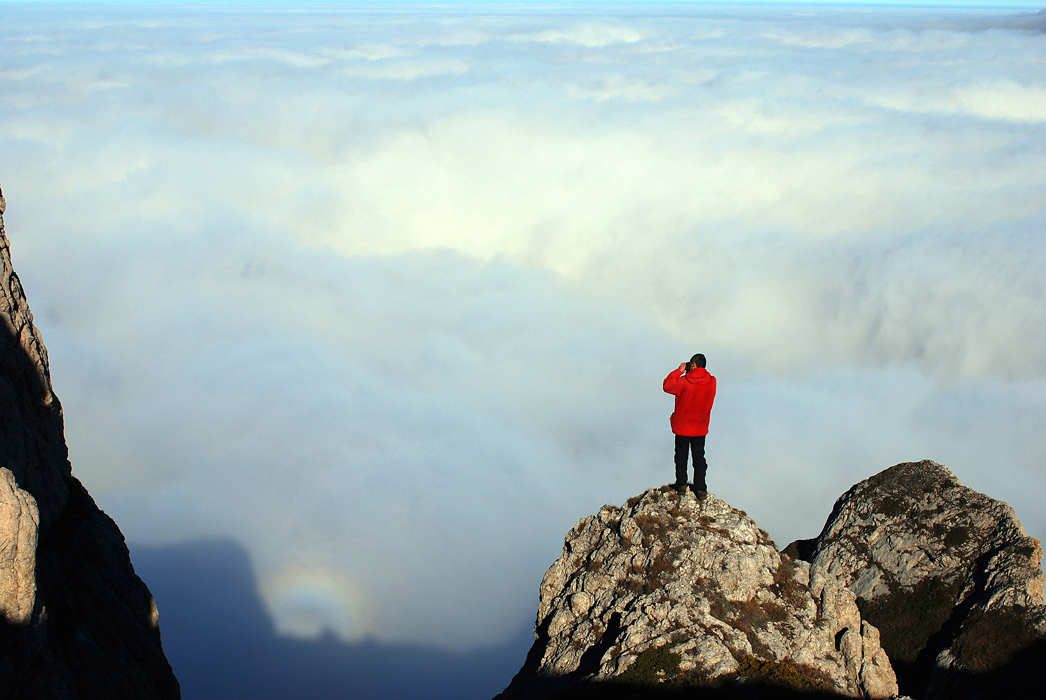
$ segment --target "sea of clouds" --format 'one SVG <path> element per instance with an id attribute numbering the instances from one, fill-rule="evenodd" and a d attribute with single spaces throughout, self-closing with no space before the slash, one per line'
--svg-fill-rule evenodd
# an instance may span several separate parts
<path id="1" fill-rule="evenodd" d="M 1032 536 L 1046 538 L 1046 230 L 1046 14 L 1011 10 L 645 6 L 160 6 L 7 5 L 0 40 L 0 170 L 13 255 L 50 353 L 54 385 L 64 404 L 73 471 L 124 531 L 132 549 L 225 537 L 246 549 L 267 611 L 284 634 L 420 643 L 458 651 L 496 645 L 533 623 L 539 579 L 577 519 L 671 479 L 670 398 L 659 383 L 677 364 L 702 350 L 720 384 L 708 442 L 710 490 L 754 516 L 779 544 L 817 534 L 836 497 L 855 482 L 897 462 L 930 458 L 948 465 L 964 483 L 1012 504 Z"/>

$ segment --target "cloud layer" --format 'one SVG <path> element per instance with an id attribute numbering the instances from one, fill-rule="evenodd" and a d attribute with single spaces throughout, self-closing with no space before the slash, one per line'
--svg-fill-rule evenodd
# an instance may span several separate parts
<path id="1" fill-rule="evenodd" d="M 814 534 L 845 487 L 895 462 L 929 457 L 948 464 L 965 483 L 1010 502 L 1036 537 L 1046 533 L 1035 492 L 1046 485 L 1046 291 L 1039 271 L 1046 268 L 1046 110 L 1042 15 L 976 11 L 614 6 L 604 13 L 348 7 L 338 9 L 73 7 L 60 18 L 24 5 L 12 8 L 0 54 L 0 169 L 14 254 L 49 349 L 76 472 L 133 542 L 152 545 L 216 536 L 235 538 L 248 549 L 271 615 L 287 634 L 411 641 L 458 649 L 494 644 L 531 622 L 537 581 L 557 554 L 561 535 L 581 516 L 671 478 L 668 399 L 658 383 L 681 360 L 703 349 L 721 385 L 709 446 L 713 490 L 751 513 L 781 541 Z"/>

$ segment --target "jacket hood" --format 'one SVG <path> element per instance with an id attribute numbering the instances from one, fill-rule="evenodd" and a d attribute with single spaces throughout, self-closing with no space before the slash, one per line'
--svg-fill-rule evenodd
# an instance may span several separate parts
<path id="1" fill-rule="evenodd" d="M 686 373 L 684 378 L 688 381 L 703 384 L 707 384 L 711 381 L 712 377 L 706 368 L 697 368 Z"/>

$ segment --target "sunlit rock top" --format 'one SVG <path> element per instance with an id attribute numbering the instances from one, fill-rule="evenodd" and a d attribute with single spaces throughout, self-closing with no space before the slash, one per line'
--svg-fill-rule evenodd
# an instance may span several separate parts
<path id="1" fill-rule="evenodd" d="M 879 644 L 878 631 L 862 619 L 853 594 L 832 576 L 779 553 L 771 539 L 746 514 L 711 494 L 705 502 L 665 487 L 648 491 L 619 508 L 605 505 L 598 514 L 583 519 L 567 534 L 562 557 L 550 567 L 542 582 L 534 646 L 526 664 L 501 697 L 546 697 L 549 693 L 600 687 L 604 693 L 617 683 L 728 686 L 748 678 L 788 677 L 796 689 L 885 699 L 898 692 L 893 671 Z"/>

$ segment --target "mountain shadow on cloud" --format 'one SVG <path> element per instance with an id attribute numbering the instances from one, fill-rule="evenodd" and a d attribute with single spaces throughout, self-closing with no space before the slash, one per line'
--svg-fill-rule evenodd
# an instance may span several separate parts
<path id="1" fill-rule="evenodd" d="M 150 585 L 162 618 L 164 648 L 181 684 L 184 700 L 250 700 L 399 699 L 433 698 L 489 700 L 507 685 L 534 638 L 527 628 L 503 646 L 464 655 L 416 645 L 388 644 L 372 641 L 346 643 L 329 634 L 311 641 L 278 636 L 262 603 L 245 549 L 233 541 L 215 540 L 160 547 L 131 546 L 135 569 Z"/>

